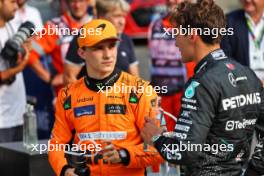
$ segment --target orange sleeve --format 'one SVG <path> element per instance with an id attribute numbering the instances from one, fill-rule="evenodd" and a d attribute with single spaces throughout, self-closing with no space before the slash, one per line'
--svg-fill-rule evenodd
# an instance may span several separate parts
<path id="1" fill-rule="evenodd" d="M 144 151 L 143 141 L 141 144 L 134 146 L 129 146 L 126 148 L 130 155 L 130 162 L 128 166 L 126 167 L 131 168 L 140 168 L 147 167 L 153 165 L 158 165 L 164 161 L 155 148 L 151 146 L 148 146 L 148 152 Z M 136 117 L 136 124 L 138 128 L 138 129 L 142 129 L 144 125 L 145 121 L 145 116 L 149 116 L 152 107 L 156 106 L 157 96 L 157 95 L 153 88 L 150 85 L 145 87 L 144 93 L 142 94 L 140 99 L 135 113 Z M 154 116 L 152 116 L 152 118 L 157 118 Z"/>
<path id="2" fill-rule="evenodd" d="M 30 52 L 29 56 L 28 65 L 30 65 L 30 66 L 34 64 L 32 63 L 35 63 L 40 57 L 38 53 L 37 53 L 33 48 Z"/>
<path id="3" fill-rule="evenodd" d="M 190 62 L 185 64 L 187 72 L 187 80 L 194 75 L 194 69 L 196 65 L 194 62 Z"/>
<path id="4" fill-rule="evenodd" d="M 73 134 L 72 133 L 73 126 L 72 128 L 69 121 L 66 116 L 66 110 L 64 110 L 64 104 L 65 100 L 67 97 L 66 92 L 64 87 L 59 93 L 56 104 L 55 115 L 55 121 L 54 126 L 52 132 L 51 138 L 49 141 L 50 149 L 48 152 L 48 158 L 51 165 L 56 174 L 56 175 L 60 175 L 61 169 L 62 171 L 63 166 L 67 165 L 67 161 L 64 157 L 64 153 L 63 149 L 57 147 L 53 147 L 60 144 L 68 144 L 72 138 Z"/>
<path id="5" fill-rule="evenodd" d="M 59 37 L 56 32 L 56 26 L 53 24 L 49 22 L 47 22 L 42 30 L 42 31 L 39 32 L 38 35 L 33 37 L 32 42 L 32 49 L 29 55 L 29 59 L 28 64 L 31 65 L 42 56 L 45 55 L 49 54 L 56 48 L 57 42 L 57 41 Z"/>

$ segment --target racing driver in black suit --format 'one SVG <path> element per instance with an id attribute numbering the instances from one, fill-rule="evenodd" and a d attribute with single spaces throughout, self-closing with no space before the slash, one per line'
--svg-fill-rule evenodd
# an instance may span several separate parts
<path id="1" fill-rule="evenodd" d="M 264 130 L 264 95 L 262 83 L 250 69 L 241 65 L 230 58 L 228 58 L 220 47 L 221 35 L 232 35 L 231 29 L 225 29 L 225 19 L 224 14 L 221 8 L 215 4 L 213 0 L 198 0 L 197 3 L 184 2 L 179 5 L 171 15 L 171 21 L 174 25 L 175 29 L 171 30 L 173 38 L 176 35 L 176 44 L 179 48 L 182 54 L 183 62 L 195 61 L 197 64 L 195 70 L 195 75 L 187 82 L 181 102 L 181 114 L 172 133 L 166 132 L 156 126 L 153 120 L 146 117 L 146 122 L 141 134 L 142 138 L 150 145 L 154 145 L 164 159 L 173 164 L 186 165 L 186 175 L 199 176 L 238 176 L 244 173 L 242 168 L 246 166 L 249 157 L 252 138 L 254 130 L 256 130 L 257 142 L 252 158 L 249 162 L 245 175 L 255 176 L 264 174 L 264 156 L 263 152 Z M 191 33 L 185 34 L 175 34 L 176 29 L 180 30 L 180 28 L 192 29 Z M 217 28 L 219 32 L 213 33 Z M 224 29 L 226 33 L 223 34 Z"/>

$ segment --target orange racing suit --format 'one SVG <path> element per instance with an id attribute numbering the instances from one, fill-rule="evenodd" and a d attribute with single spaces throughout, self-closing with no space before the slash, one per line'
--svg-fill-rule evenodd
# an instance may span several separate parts
<path id="1" fill-rule="evenodd" d="M 129 175 L 132 176 L 144 176 L 145 167 L 159 164 L 163 161 L 160 156 L 153 147 L 148 146 L 148 151 L 144 151 L 143 142 L 140 136 L 140 130 L 144 125 L 144 117 L 149 115 L 151 108 L 156 106 L 157 96 L 153 89 L 148 82 L 142 80 L 127 73 L 115 70 L 108 78 L 100 81 L 92 79 L 87 76 L 69 85 L 60 91 L 56 105 L 56 117 L 51 139 L 49 144 L 66 144 L 74 137 L 73 143 L 77 143 L 88 139 L 94 139 L 97 144 L 101 144 L 104 139 L 111 139 L 114 146 L 118 149 L 125 149 L 129 154 L 129 165 L 117 164 L 105 164 L 99 161 L 97 164 L 90 164 L 90 169 L 91 175 L 119 176 Z M 49 161 L 58 176 L 67 164 L 63 151 L 48 151 Z M 99 84 L 102 87 L 106 86 L 117 87 L 135 87 L 134 91 L 115 91 L 103 92 L 98 89 Z M 75 130 L 74 135 L 71 131 Z"/>

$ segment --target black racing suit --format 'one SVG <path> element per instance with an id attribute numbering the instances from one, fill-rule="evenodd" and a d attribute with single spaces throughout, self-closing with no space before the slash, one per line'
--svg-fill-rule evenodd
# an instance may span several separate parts
<path id="1" fill-rule="evenodd" d="M 251 164 L 258 167 L 258 171 L 264 173 L 263 160 L 263 146 L 264 126 L 264 98 L 262 84 L 253 72 L 248 68 L 243 66 L 231 59 L 226 57 L 223 51 L 219 49 L 209 54 L 199 62 L 195 69 L 195 74 L 187 83 L 185 87 L 185 92 L 182 98 L 182 103 L 181 114 L 178 120 L 173 133 L 164 133 L 163 135 L 153 137 L 153 141 L 154 145 L 161 155 L 168 161 L 175 164 L 186 165 L 186 175 L 205 176 L 235 176 L 241 174 L 243 165 L 247 162 L 250 152 L 250 146 L 255 126 L 257 130 L 259 143 L 255 160 Z"/>

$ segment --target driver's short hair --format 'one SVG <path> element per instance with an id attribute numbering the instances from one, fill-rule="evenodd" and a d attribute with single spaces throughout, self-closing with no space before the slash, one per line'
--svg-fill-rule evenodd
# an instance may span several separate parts
<path id="1" fill-rule="evenodd" d="M 222 36 L 220 32 L 221 31 L 220 29 L 226 28 L 226 18 L 223 11 L 214 1 L 215 0 L 197 0 L 197 2 L 195 3 L 188 1 L 183 2 L 178 5 L 171 14 L 170 20 L 172 24 L 176 27 L 180 26 L 184 28 L 195 28 L 205 30 L 203 29 L 208 29 L 212 30 L 214 29 L 218 29 L 218 33 L 217 37 L 216 37 L 212 35 L 200 35 L 200 36 L 203 41 L 204 42 L 208 44 L 213 44 L 220 43 L 223 36 Z"/>

